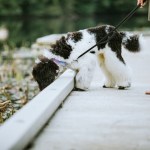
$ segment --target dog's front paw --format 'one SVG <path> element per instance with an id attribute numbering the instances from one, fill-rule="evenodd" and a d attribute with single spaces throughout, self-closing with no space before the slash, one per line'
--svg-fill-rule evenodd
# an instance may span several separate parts
<path id="1" fill-rule="evenodd" d="M 76 88 L 76 87 L 72 90 L 75 91 L 86 91 L 84 89 Z"/>
<path id="2" fill-rule="evenodd" d="M 79 88 L 81 92 L 81 90 L 84 91 L 88 90 L 89 86 L 89 82 L 85 80 L 85 78 L 81 76 L 77 76 L 76 75 L 75 86 L 78 90 Z"/>

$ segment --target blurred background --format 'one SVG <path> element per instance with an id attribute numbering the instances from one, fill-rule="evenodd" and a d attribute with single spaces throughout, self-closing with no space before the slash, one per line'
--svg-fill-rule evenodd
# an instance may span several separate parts
<path id="1" fill-rule="evenodd" d="M 7 0 L 9 1 L 4 0 L 0 0 L 0 31 L 3 35 L 3 37 L 0 36 L 0 49 L 3 49 L 4 45 L 12 49 L 16 47 L 26 46 L 28 47 L 39 37 L 55 33 L 63 33 L 73 31 L 90 27 L 103 24 L 107 24 L 114 25 L 118 24 L 120 20 L 136 6 L 136 0 L 114 0 L 116 1 L 110 0 Z M 121 29 L 126 30 L 138 30 L 142 31 L 149 30 L 149 23 L 147 20 L 147 5 L 142 9 L 138 10 L 134 16 L 127 22 L 121 26 Z"/>
<path id="2" fill-rule="evenodd" d="M 0 0 L 0 124 L 6 120 L 22 107 L 36 95 L 39 91 L 37 83 L 34 80 L 32 74 L 32 69 L 36 59 L 39 51 L 33 48 L 33 44 L 37 38 L 52 34 L 56 34 L 69 32 L 94 26 L 101 25 L 105 24 L 116 25 L 137 5 L 137 0 Z M 133 17 L 124 24 L 123 24 L 119 30 L 137 31 L 146 33 L 150 33 L 149 26 L 150 23 L 147 20 L 147 5 L 143 9 L 139 9 Z"/>

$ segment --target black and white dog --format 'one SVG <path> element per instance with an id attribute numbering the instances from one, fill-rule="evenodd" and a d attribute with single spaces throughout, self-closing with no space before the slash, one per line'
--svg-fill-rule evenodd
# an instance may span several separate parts
<path id="1" fill-rule="evenodd" d="M 32 72 L 35 79 L 38 82 L 40 90 L 42 90 L 56 79 L 60 71 L 62 66 L 67 64 L 67 67 L 71 68 L 77 72 L 75 80 L 76 88 L 83 90 L 87 90 L 89 88 L 94 72 L 95 65 L 97 60 L 98 60 L 99 65 L 103 72 L 105 76 L 106 80 L 103 87 L 109 88 L 118 87 L 118 89 L 122 89 L 127 88 L 131 86 L 131 81 L 130 70 L 128 66 L 124 60 L 122 56 L 122 46 L 131 52 L 139 52 L 141 48 L 141 36 L 125 32 L 114 31 L 113 34 L 109 34 L 115 27 L 107 25 L 105 26 L 100 26 L 86 29 L 75 32 L 68 33 L 66 37 L 61 38 L 52 46 L 50 50 L 44 50 L 43 56 L 39 57 L 38 61 L 34 67 Z M 104 36 L 109 35 L 105 42 L 104 42 L 93 49 L 88 53 L 81 57 L 78 61 L 73 61 L 78 58 L 78 56 L 94 45 L 104 37 Z"/>

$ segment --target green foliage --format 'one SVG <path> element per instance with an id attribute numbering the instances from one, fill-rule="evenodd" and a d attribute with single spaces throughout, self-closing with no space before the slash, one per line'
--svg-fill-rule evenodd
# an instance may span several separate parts
<path id="1" fill-rule="evenodd" d="M 0 0 L 0 27 L 5 25 L 9 32 L 9 36 L 8 40 L 4 42 L 4 43 L 0 41 L 0 52 L 3 47 L 7 47 L 4 45 L 9 45 L 10 49 L 24 45 L 30 46 L 36 39 L 36 38 L 55 33 L 63 33 L 77 30 L 86 28 L 100 24 L 108 24 L 115 25 L 129 12 L 136 6 L 136 0 L 114 0 L 116 1 L 110 0 Z M 141 18 L 135 18 L 128 23 L 126 23 L 126 27 L 130 28 L 148 26 L 146 22 L 147 18 L 147 5 L 142 9 L 138 10 L 137 15 L 139 12 Z M 141 15 L 144 14 L 144 16 Z M 130 22 L 133 21 L 133 23 Z"/>
<path id="2" fill-rule="evenodd" d="M 18 2 L 20 1 L 18 0 L 12 0 L 8 1 L 4 0 L 0 0 L 0 15 L 20 15 L 21 13 L 21 7 L 20 7 Z"/>
<path id="3" fill-rule="evenodd" d="M 10 0 L 8 1 L 4 0 L 0 0 L 0 15 L 18 15 L 25 16 L 30 15 L 43 16 L 70 16 L 74 15 L 85 16 L 92 16 L 96 14 L 107 13 L 116 13 L 127 12 L 133 8 L 136 4 L 136 0 L 114 0 L 116 1 L 110 0 L 101 0 L 103 1 L 97 0 L 41 0 Z M 146 12 L 146 9 L 142 9 L 144 10 L 140 13 Z"/>
<path id="4" fill-rule="evenodd" d="M 89 0 L 85 0 L 79 1 L 81 0 L 76 0 L 75 5 L 75 13 L 81 15 L 85 15 L 83 16 L 88 15 L 86 16 L 93 15 L 94 14 L 96 6 L 96 2 L 94 1 Z"/>

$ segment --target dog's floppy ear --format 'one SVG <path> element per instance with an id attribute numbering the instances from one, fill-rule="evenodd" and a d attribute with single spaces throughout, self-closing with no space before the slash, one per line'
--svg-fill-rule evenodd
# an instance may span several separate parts
<path id="1" fill-rule="evenodd" d="M 34 78 L 37 82 L 39 86 L 40 90 L 42 90 L 46 87 L 53 82 L 58 75 L 59 66 L 56 64 L 51 60 L 43 56 L 39 56 L 39 60 L 41 60 L 36 64 L 34 66 L 32 72 L 32 74 Z"/>

